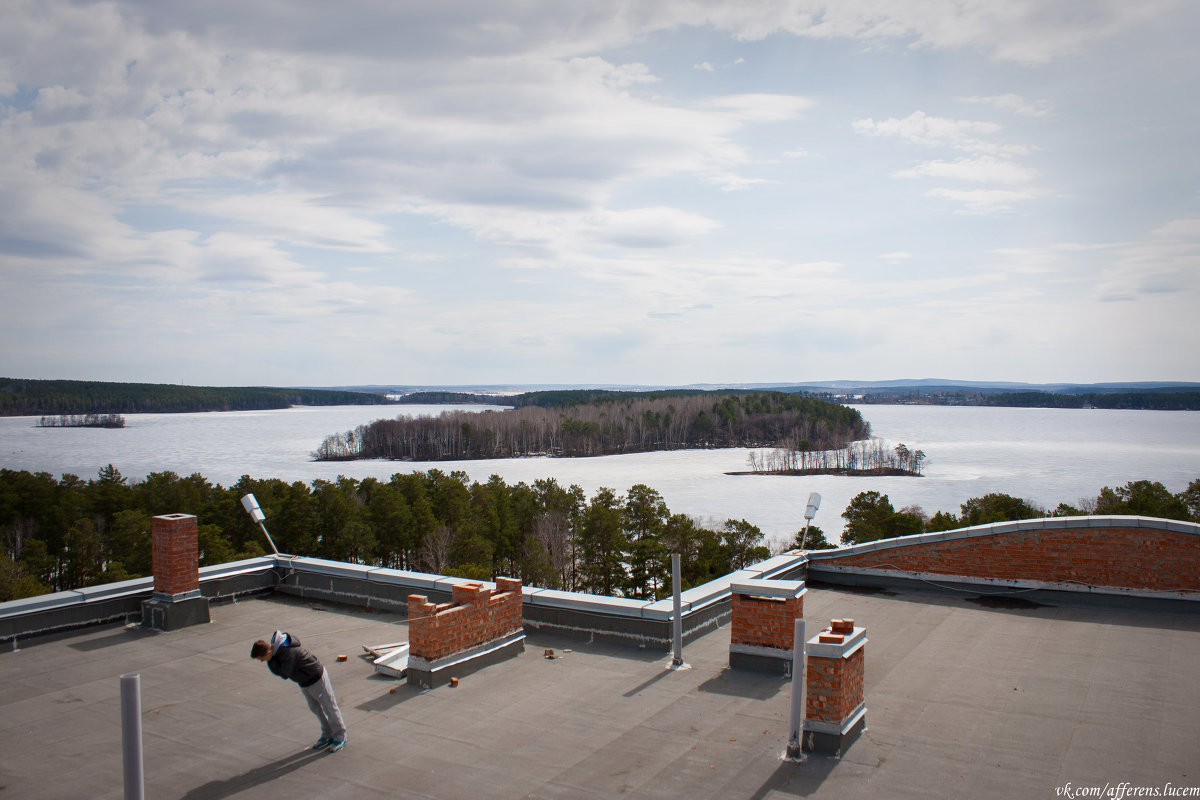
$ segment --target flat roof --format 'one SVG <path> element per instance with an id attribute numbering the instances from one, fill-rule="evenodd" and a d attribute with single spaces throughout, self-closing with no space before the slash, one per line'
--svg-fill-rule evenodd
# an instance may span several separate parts
<path id="1" fill-rule="evenodd" d="M 146 796 L 152 798 L 310 797 L 515 798 L 653 798 L 1056 797 L 1056 787 L 1200 787 L 1200 609 L 1194 604 L 1119 599 L 1098 603 L 1068 595 L 1035 605 L 1017 595 L 982 605 L 971 595 L 918 589 L 866 590 L 810 585 L 804 604 L 810 633 L 833 618 L 852 618 L 866 629 L 866 732 L 839 758 L 810 754 L 803 763 L 785 762 L 791 680 L 728 668 L 729 626 L 724 624 L 684 647 L 685 670 L 670 670 L 670 653 L 528 631 L 525 653 L 462 678 L 460 685 L 424 690 L 376 674 L 361 646 L 407 640 L 404 617 L 277 597 L 212 605 L 210 623 L 161 634 L 118 625 L 49 636 L 0 655 L 0 797 L 122 798 L 120 675 L 141 675 Z M 338 754 L 310 752 L 319 730 L 295 684 L 278 679 L 249 657 L 250 644 L 278 627 L 294 633 L 327 665 L 348 726 L 348 747 Z"/>

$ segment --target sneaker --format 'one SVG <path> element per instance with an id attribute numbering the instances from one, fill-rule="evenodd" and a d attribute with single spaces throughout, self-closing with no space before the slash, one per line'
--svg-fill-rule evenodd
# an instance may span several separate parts
<path id="1" fill-rule="evenodd" d="M 326 748 L 333 742 L 332 738 L 322 735 L 312 747 L 311 750 L 317 751 Z"/>
<path id="2" fill-rule="evenodd" d="M 328 752 L 332 753 L 337 752 L 343 749 L 346 745 L 346 740 L 340 740 L 338 741 L 332 741 L 328 746 Z"/>

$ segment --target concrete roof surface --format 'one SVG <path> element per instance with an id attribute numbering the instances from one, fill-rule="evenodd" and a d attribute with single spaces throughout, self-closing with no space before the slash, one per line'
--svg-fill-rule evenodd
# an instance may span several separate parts
<path id="1" fill-rule="evenodd" d="M 987 608 L 962 594 L 907 590 L 862 592 L 823 586 L 804 596 L 809 632 L 843 616 L 866 628 L 866 732 L 839 758 L 811 755 L 801 764 L 782 760 L 787 738 L 790 680 L 728 668 L 729 628 L 724 625 L 685 646 L 686 670 L 669 670 L 670 653 L 529 632 L 524 654 L 462 678 L 460 685 L 423 691 L 375 673 L 361 646 L 407 640 L 407 623 L 399 616 L 270 597 L 212 606 L 212 623 L 163 634 L 117 625 L 57 635 L 0 655 L 0 798 L 123 798 L 119 675 L 141 674 L 146 798 L 302 797 L 307 798 L 699 798 L 890 797 L 1053 798 L 1063 786 L 1198 787 L 1200 777 L 1200 606 L 1125 599 L 1094 603 L 1062 594 L 1031 608 Z M 320 731 L 294 682 L 280 680 L 249 656 L 250 644 L 278 627 L 292 632 L 327 665 L 349 729 L 347 748 L 333 755 L 308 750 Z"/>

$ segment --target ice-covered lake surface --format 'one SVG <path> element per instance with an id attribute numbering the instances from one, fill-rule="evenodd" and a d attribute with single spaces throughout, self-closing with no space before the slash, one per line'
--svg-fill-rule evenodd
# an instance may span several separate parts
<path id="1" fill-rule="evenodd" d="M 474 480 L 484 481 L 495 473 L 509 483 L 552 477 L 564 485 L 579 484 L 590 497 L 602 486 L 622 492 L 639 482 L 660 491 L 672 513 L 683 513 L 720 526 L 728 518 L 749 520 L 777 543 L 798 531 L 809 492 L 820 492 L 824 499 L 815 521 L 833 541 L 842 529 L 841 513 L 854 495 L 869 489 L 887 494 L 896 508 L 918 505 L 931 514 L 938 510 L 958 513 L 962 501 L 996 491 L 1016 495 L 1048 508 L 1095 497 L 1103 486 L 1117 486 L 1138 479 L 1159 480 L 1176 493 L 1200 475 L 1200 411 L 1179 412 L 872 405 L 859 407 L 876 437 L 926 452 L 926 474 L 923 478 L 732 476 L 724 473 L 747 469 L 748 449 L 692 450 L 572 459 L 537 458 L 447 462 L 396 462 L 392 461 L 314 462 L 310 454 L 326 436 L 384 417 L 438 413 L 452 408 L 483 409 L 479 406 L 364 406 L 300 407 L 275 411 L 126 415 L 125 429 L 38 428 L 36 417 L 0 418 L 0 467 L 90 477 L 110 462 L 127 478 L 140 479 L 151 472 L 200 473 L 213 482 L 228 485 L 243 475 L 292 481 L 343 476 L 388 478 L 394 473 L 433 468 L 464 471 Z"/>

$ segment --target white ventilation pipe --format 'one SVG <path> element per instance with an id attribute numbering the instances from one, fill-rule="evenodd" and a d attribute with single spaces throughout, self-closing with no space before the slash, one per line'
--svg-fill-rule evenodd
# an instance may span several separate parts
<path id="1" fill-rule="evenodd" d="M 801 731 L 804 716 L 805 684 L 806 675 L 805 658 L 805 619 L 797 618 L 794 622 L 791 707 L 788 744 L 785 758 L 798 761 L 802 758 Z"/>
<path id="2" fill-rule="evenodd" d="M 674 552 L 671 556 L 673 595 L 673 638 L 674 642 L 673 657 L 673 667 L 679 667 L 683 665 L 682 648 L 682 628 L 680 574 L 680 554 Z"/>
<path id="3" fill-rule="evenodd" d="M 144 784 L 141 715 L 140 675 L 135 673 L 120 675 L 124 792 L 125 800 L 144 800 Z"/>

